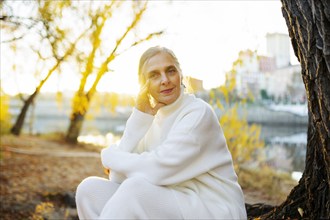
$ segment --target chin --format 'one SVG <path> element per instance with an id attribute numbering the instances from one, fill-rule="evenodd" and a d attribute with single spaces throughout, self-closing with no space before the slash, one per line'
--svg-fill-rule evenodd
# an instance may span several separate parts
<path id="1" fill-rule="evenodd" d="M 173 100 L 165 100 L 163 101 L 160 102 L 163 103 L 166 105 L 168 105 L 174 102 Z"/>
<path id="2" fill-rule="evenodd" d="M 176 101 L 179 96 L 174 96 L 176 97 L 173 96 L 169 97 L 165 97 L 159 101 L 161 102 L 167 105 L 168 105 Z"/>

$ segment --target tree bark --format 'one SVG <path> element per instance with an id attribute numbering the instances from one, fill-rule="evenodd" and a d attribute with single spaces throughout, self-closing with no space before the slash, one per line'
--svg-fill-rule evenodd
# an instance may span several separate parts
<path id="1" fill-rule="evenodd" d="M 66 137 L 66 141 L 69 143 L 77 143 L 77 139 L 81 131 L 83 124 L 85 116 L 86 113 L 74 112 L 71 116 L 70 124 L 68 129 Z"/>
<path id="2" fill-rule="evenodd" d="M 306 160 L 305 169 L 302 177 L 297 186 L 291 191 L 286 200 L 282 204 L 266 214 L 259 216 L 262 219 L 290 219 L 294 218 L 319 219 L 330 219 L 330 160 L 329 156 L 330 150 L 330 2 L 327 0 L 282 0 L 282 11 L 288 27 L 289 33 L 295 54 L 297 56 L 302 68 L 302 77 L 305 85 L 308 102 L 309 116 L 308 134 Z"/>
<path id="3" fill-rule="evenodd" d="M 19 114 L 15 123 L 11 129 L 11 133 L 18 136 L 18 134 L 19 136 L 23 127 L 26 115 L 30 106 L 34 101 L 35 97 L 39 94 L 39 91 L 38 90 L 34 90 L 36 91 L 31 95 L 30 95 L 28 99 L 24 101 L 24 104 Z"/>
<path id="4" fill-rule="evenodd" d="M 15 123 L 11 129 L 11 133 L 18 136 L 20 134 L 23 127 L 26 115 L 28 110 L 31 105 L 35 100 L 44 84 L 58 67 L 62 61 L 64 59 L 62 58 L 63 59 L 58 59 L 55 65 L 49 71 L 46 77 L 42 80 L 41 80 L 39 84 L 36 88 L 33 94 L 30 95 L 24 102 L 24 104 L 18 117 Z M 67 56 L 67 55 L 68 54 L 64 55 Z"/>

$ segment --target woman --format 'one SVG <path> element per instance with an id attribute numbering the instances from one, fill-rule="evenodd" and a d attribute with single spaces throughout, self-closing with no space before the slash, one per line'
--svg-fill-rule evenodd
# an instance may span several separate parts
<path id="1" fill-rule="evenodd" d="M 246 219 L 246 214 L 243 193 L 237 181 L 237 177 L 233 168 L 232 159 L 227 147 L 226 141 L 216 116 L 208 104 L 192 95 L 185 94 L 182 82 L 182 74 L 178 60 L 171 50 L 161 47 L 151 47 L 141 57 L 139 67 L 139 81 L 141 85 L 141 90 L 137 98 L 136 106 L 127 122 L 122 138 L 118 146 L 111 146 L 102 150 L 101 157 L 103 166 L 111 170 L 110 180 L 96 177 L 90 177 L 84 180 L 77 188 L 76 199 L 79 218 L 85 219 Z"/>

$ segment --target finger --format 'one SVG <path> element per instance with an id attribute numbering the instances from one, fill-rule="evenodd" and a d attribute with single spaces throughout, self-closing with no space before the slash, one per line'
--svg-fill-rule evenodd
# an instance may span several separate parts
<path id="1" fill-rule="evenodd" d="M 139 93 L 137 97 L 136 106 L 138 110 L 145 112 L 149 112 L 151 109 L 150 103 L 148 95 L 149 87 L 149 80 L 147 80 L 145 84 L 142 86 L 141 87 Z"/>
<path id="2" fill-rule="evenodd" d="M 158 110 L 162 107 L 166 105 L 166 104 L 159 102 L 158 102 L 153 109 L 154 114 L 156 114 Z"/>
<path id="3" fill-rule="evenodd" d="M 148 99 L 148 96 L 147 96 L 149 89 L 149 80 L 147 80 L 147 82 L 141 87 L 138 95 L 138 99 L 142 100 L 140 99 L 144 100 Z"/>

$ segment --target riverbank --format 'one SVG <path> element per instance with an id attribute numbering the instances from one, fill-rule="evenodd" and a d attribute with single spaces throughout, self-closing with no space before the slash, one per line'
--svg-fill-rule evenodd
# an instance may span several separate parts
<path id="1" fill-rule="evenodd" d="M 35 136 L 23 135 L 19 137 L 9 135 L 1 136 L 0 145 L 0 194 L 1 198 L 0 203 L 0 213 L 1 219 L 24 219 L 42 217 L 46 219 L 77 219 L 77 215 L 74 202 L 74 194 L 76 187 L 82 179 L 88 176 L 97 176 L 106 177 L 101 163 L 98 154 L 101 148 L 85 144 L 69 145 L 64 142 L 57 136 Z M 273 205 L 278 205 L 285 199 L 286 195 L 292 188 L 294 182 L 270 176 L 266 178 L 262 176 L 257 176 L 252 172 L 241 172 L 240 179 L 246 199 L 246 203 L 263 203 Z"/>

